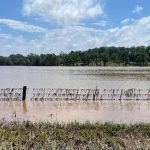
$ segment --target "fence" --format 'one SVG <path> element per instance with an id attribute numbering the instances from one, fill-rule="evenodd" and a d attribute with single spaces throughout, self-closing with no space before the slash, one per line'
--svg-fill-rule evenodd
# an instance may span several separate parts
<path id="1" fill-rule="evenodd" d="M 97 89 L 99 88 L 93 89 L 61 89 L 41 88 L 32 88 L 28 89 L 25 85 L 23 88 L 4 88 L 0 89 L 0 101 L 17 101 L 24 100 L 28 99 L 32 101 L 39 101 L 66 100 L 150 100 L 150 89 Z"/>

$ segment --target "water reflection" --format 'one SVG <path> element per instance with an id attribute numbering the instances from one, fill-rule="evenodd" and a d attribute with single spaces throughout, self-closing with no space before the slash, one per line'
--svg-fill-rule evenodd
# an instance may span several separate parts
<path id="1" fill-rule="evenodd" d="M 96 122 L 98 121 L 103 122 L 110 121 L 118 123 L 130 123 L 145 122 L 149 122 L 150 120 L 150 101 L 50 101 L 34 102 L 36 101 L 30 102 L 32 101 L 15 102 L 9 101 L 11 102 L 0 102 L 0 119 L 4 118 L 8 120 L 15 120 L 13 119 L 22 120 L 29 120 L 35 122 L 41 121 L 58 122 L 66 122 L 64 123 L 75 121 L 84 122 L 88 121 L 92 122 Z M 14 112 L 16 113 L 16 117 L 11 117 Z"/>
<path id="2" fill-rule="evenodd" d="M 27 113 L 27 108 L 26 101 L 22 101 L 22 111 L 23 113 Z"/>

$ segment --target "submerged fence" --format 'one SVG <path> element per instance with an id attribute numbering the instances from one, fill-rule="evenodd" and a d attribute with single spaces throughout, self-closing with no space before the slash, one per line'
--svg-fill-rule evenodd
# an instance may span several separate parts
<path id="1" fill-rule="evenodd" d="M 0 89 L 0 101 L 18 101 L 27 99 L 33 101 L 44 101 L 63 100 L 107 100 L 150 100 L 150 89 L 97 89 L 99 88 L 91 89 L 61 89 L 41 88 L 29 88 L 29 89 L 25 86 L 22 88 L 4 88 Z"/>

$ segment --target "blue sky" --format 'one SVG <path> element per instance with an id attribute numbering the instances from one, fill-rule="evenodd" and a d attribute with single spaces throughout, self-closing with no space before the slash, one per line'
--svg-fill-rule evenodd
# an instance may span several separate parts
<path id="1" fill-rule="evenodd" d="M 7 55 L 19 53 L 25 55 L 32 53 L 40 54 L 41 53 L 54 53 L 59 54 L 61 51 L 68 52 L 72 50 L 86 50 L 86 49 L 104 46 L 124 46 L 129 47 L 133 46 L 146 45 L 144 46 L 150 45 L 150 10 L 149 8 L 150 4 L 150 0 L 0 0 L 0 55 Z"/>

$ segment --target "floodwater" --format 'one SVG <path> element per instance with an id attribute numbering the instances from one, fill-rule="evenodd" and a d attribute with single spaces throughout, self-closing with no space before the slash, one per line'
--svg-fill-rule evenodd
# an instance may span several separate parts
<path id="1" fill-rule="evenodd" d="M 0 105 L 0 118 L 5 118 L 5 120 L 15 120 L 19 121 L 28 120 L 34 122 L 40 122 L 38 121 L 47 122 L 54 122 L 67 123 L 76 121 L 79 122 L 83 122 L 81 123 L 88 121 L 93 123 L 96 122 L 104 122 L 125 123 L 133 123 L 146 122 L 146 123 L 150 122 L 150 101 L 50 101 L 40 102 L 35 101 L 37 102 L 1 102 Z"/>
<path id="2" fill-rule="evenodd" d="M 19 87 L 19 88 L 25 85 L 29 87 L 30 88 L 86 88 L 84 89 L 90 88 L 94 88 L 98 85 L 98 88 L 106 89 L 117 88 L 115 89 L 121 88 L 125 89 L 134 88 L 146 88 L 144 89 L 150 88 L 150 67 L 0 67 L 0 88 L 15 88 Z"/>
<path id="3" fill-rule="evenodd" d="M 25 85 L 29 88 L 82 88 L 84 89 L 97 87 L 103 89 L 129 89 L 133 88 L 140 89 L 150 89 L 150 67 L 0 67 L 0 88 L 20 88 Z M 150 122 L 150 101 L 142 101 L 138 100 L 128 101 L 121 101 L 117 100 L 109 101 L 50 101 L 36 102 L 28 100 L 25 102 L 18 102 L 12 101 L 8 102 L 0 101 L 0 119 L 13 120 L 29 120 L 35 122 L 41 121 L 58 122 L 64 122 L 66 123 L 74 121 L 84 122 L 88 121 L 92 122 L 96 122 L 98 121 L 103 122 L 108 121 L 118 123 L 129 123 L 146 122 Z"/>

